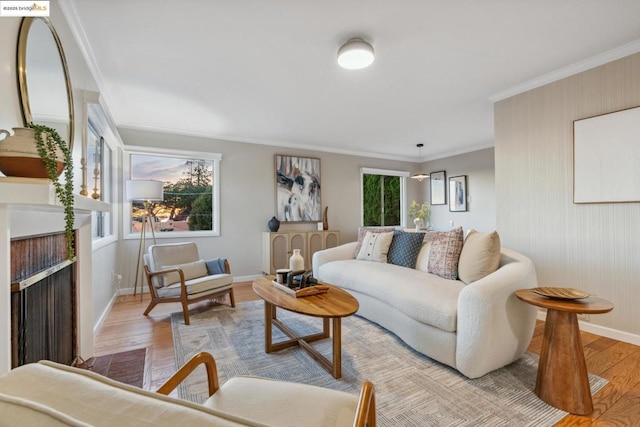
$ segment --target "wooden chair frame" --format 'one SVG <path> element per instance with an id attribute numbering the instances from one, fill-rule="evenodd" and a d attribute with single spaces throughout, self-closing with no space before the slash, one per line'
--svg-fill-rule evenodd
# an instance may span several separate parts
<path id="1" fill-rule="evenodd" d="M 160 394 L 167 395 L 172 392 L 175 388 L 191 374 L 195 368 L 204 363 L 206 369 L 208 386 L 209 397 L 219 390 L 219 384 L 215 360 L 211 354 L 207 352 L 200 352 L 195 355 L 163 384 L 156 392 Z M 363 383 L 358 402 L 353 427 L 376 427 L 375 387 L 372 382 L 366 381 Z"/>
<path id="2" fill-rule="evenodd" d="M 172 268 L 160 270 L 152 272 L 145 263 L 144 269 L 151 297 L 151 301 L 144 312 L 144 316 L 148 315 L 155 306 L 160 303 L 179 302 L 182 306 L 185 324 L 190 325 L 188 306 L 189 304 L 205 300 L 209 300 L 222 295 L 229 294 L 230 306 L 235 308 L 235 300 L 233 287 L 218 292 L 210 293 L 196 298 L 188 299 L 186 283 L 182 269 L 178 268 Z M 153 284 L 152 279 L 154 276 L 168 274 L 166 273 L 177 272 L 180 277 L 181 291 L 180 296 L 163 298 L 159 297 Z M 225 273 L 231 274 L 228 260 L 225 260 Z"/>

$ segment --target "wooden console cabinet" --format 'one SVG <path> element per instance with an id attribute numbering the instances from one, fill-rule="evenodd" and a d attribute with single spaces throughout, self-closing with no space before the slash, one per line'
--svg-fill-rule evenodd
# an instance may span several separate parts
<path id="1" fill-rule="evenodd" d="M 277 269 L 289 267 L 289 259 L 293 253 L 293 249 L 300 249 L 300 252 L 305 261 L 305 270 L 312 270 L 311 262 L 314 253 L 321 250 L 337 246 L 339 245 L 339 231 L 328 231 L 299 231 L 277 232 L 263 232 L 262 237 L 262 269 L 265 274 L 274 274 Z"/>

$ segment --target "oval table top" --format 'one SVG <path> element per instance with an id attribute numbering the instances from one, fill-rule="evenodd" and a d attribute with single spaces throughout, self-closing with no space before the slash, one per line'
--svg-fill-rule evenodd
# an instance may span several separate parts
<path id="1" fill-rule="evenodd" d="M 257 295 L 267 302 L 273 304 L 278 307 L 290 311 L 311 316 L 326 318 L 345 317 L 356 313 L 359 308 L 359 303 L 351 294 L 335 286 L 325 283 L 321 283 L 329 287 L 328 292 L 321 294 L 298 298 L 288 294 L 278 289 L 272 285 L 272 279 L 268 276 L 264 276 L 255 280 L 252 286 Z"/>
<path id="2" fill-rule="evenodd" d="M 521 300 L 527 303 L 540 307 L 548 309 L 574 313 L 592 314 L 605 313 L 611 311 L 614 307 L 611 302 L 595 296 L 590 296 L 586 298 L 571 300 L 555 299 L 539 295 L 529 289 L 519 289 L 514 294 Z"/>

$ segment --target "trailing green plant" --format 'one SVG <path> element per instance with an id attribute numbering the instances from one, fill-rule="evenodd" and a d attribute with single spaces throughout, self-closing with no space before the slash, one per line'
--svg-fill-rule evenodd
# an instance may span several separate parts
<path id="1" fill-rule="evenodd" d="M 430 220 L 430 205 L 427 203 L 420 204 L 414 200 L 411 203 L 409 209 L 409 214 L 412 219 L 418 218 L 424 222 Z"/>
<path id="2" fill-rule="evenodd" d="M 75 220 L 73 207 L 74 203 L 73 182 L 73 168 L 71 150 L 69 146 L 61 137 L 55 129 L 44 125 L 29 123 L 27 127 L 34 129 L 37 148 L 39 154 L 50 178 L 53 184 L 58 198 L 64 207 L 65 225 L 65 234 L 67 245 L 68 258 L 73 259 L 75 255 L 73 229 Z M 64 168 L 64 184 L 61 183 L 57 172 L 57 152 L 58 148 L 63 154 Z"/>

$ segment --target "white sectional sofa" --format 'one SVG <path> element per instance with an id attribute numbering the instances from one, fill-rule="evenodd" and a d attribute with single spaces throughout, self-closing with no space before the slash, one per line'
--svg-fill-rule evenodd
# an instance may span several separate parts
<path id="1" fill-rule="evenodd" d="M 355 259 L 356 241 L 315 253 L 313 257 L 313 273 L 316 278 L 349 291 L 360 303 L 358 315 L 376 323 L 395 334 L 413 348 L 429 357 L 454 368 L 469 378 L 476 378 L 517 360 L 525 352 L 532 337 L 536 316 L 536 309 L 518 300 L 513 293 L 518 289 L 537 287 L 537 280 L 533 263 L 526 257 L 512 250 L 501 248 L 498 270 L 468 285 L 459 280 L 449 280 L 427 272 L 428 242 L 423 245 L 414 269 L 387 263 Z"/>

